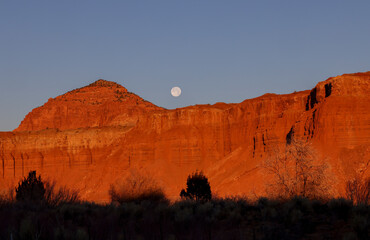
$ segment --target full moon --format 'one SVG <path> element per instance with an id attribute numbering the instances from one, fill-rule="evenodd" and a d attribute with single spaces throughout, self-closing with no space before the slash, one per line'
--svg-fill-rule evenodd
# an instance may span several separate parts
<path id="1" fill-rule="evenodd" d="M 171 90 L 171 95 L 175 97 L 177 97 L 181 95 L 181 89 L 178 87 L 173 87 Z"/>

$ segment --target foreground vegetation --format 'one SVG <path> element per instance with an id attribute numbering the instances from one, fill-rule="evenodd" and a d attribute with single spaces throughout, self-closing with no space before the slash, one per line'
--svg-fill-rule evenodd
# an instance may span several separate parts
<path id="1" fill-rule="evenodd" d="M 350 201 L 343 199 L 334 199 L 327 202 L 297 198 L 283 201 L 271 200 L 262 198 L 255 202 L 240 198 L 227 198 L 201 202 L 190 200 L 183 200 L 171 204 L 167 202 L 145 200 L 138 202 L 133 201 L 120 204 L 99 205 L 85 202 L 63 203 L 56 205 L 49 205 L 45 203 L 36 204 L 14 201 L 2 201 L 0 208 L 0 239 L 369 239 L 370 222 L 369 217 L 369 205 L 353 205 Z"/>
<path id="2" fill-rule="evenodd" d="M 370 235 L 370 208 L 367 202 L 353 204 L 353 201 L 344 199 L 320 200 L 297 197 L 276 200 L 261 198 L 252 202 L 245 198 L 211 198 L 210 186 L 208 180 L 200 171 L 188 176 L 187 188 L 181 191 L 182 200 L 172 203 L 166 198 L 162 191 L 150 177 L 136 173 L 110 188 L 111 204 L 101 205 L 80 201 L 77 193 L 62 187 L 57 189 L 54 183 L 45 182 L 32 171 L 27 178 L 20 182 L 15 191 L 0 197 L 0 239 L 131 239 L 369 239 Z"/>

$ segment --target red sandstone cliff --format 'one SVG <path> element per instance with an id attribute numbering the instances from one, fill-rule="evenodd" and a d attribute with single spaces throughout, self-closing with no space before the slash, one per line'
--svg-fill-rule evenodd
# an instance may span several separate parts
<path id="1" fill-rule="evenodd" d="M 36 108 L 27 115 L 18 128 L 14 130 L 15 132 L 24 131 L 31 131 L 47 129 L 49 128 L 62 130 L 91 127 L 114 126 L 122 126 L 135 125 L 141 115 L 147 111 L 158 109 L 162 109 L 132 93 L 128 92 L 127 89 L 116 83 L 101 79 L 85 87 L 74 90 L 55 98 L 50 98 L 48 102 L 41 107 Z"/>
<path id="2" fill-rule="evenodd" d="M 343 182 L 359 171 L 368 175 L 367 167 L 370 163 L 370 115 L 368 111 L 370 104 L 370 73 L 345 74 L 319 83 L 314 89 L 285 95 L 268 94 L 236 104 L 197 105 L 173 110 L 167 110 L 156 106 L 131 93 L 116 83 L 100 80 L 86 87 L 72 91 L 49 101 L 43 106 L 32 110 L 14 132 L 0 133 L 1 181 L 0 186 L 4 188 L 14 184 L 31 169 L 35 169 L 46 178 L 55 179 L 58 183 L 80 190 L 82 196 L 87 200 L 108 201 L 108 187 L 132 169 L 140 169 L 153 176 L 164 188 L 166 193 L 172 198 L 176 197 L 185 183 L 187 175 L 196 169 L 203 170 L 210 179 L 212 190 L 220 195 L 262 193 L 265 179 L 260 167 L 261 162 L 273 148 L 285 145 L 292 137 L 310 140 L 321 155 L 330 163 L 339 183 L 336 187 L 340 193 L 343 189 Z"/>

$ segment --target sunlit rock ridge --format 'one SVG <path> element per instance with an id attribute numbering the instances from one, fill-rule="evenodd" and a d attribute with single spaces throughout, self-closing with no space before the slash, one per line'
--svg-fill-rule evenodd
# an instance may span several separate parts
<path id="1" fill-rule="evenodd" d="M 351 178 L 356 174 L 369 175 L 368 167 L 370 163 L 370 95 L 370 72 L 340 75 L 318 83 L 314 89 L 284 95 L 268 94 L 236 104 L 197 105 L 171 110 L 164 109 L 144 100 L 117 83 L 106 81 L 101 79 L 87 86 L 50 99 L 42 106 L 31 111 L 14 132 L 0 132 L 0 179 L 0 187 L 4 189 L 13 186 L 31 170 L 35 170 L 45 178 L 55 180 L 60 184 L 78 190 L 84 199 L 101 202 L 109 201 L 108 191 L 109 186 L 132 171 L 140 171 L 150 175 L 163 187 L 169 198 L 175 199 L 185 184 L 187 175 L 196 170 L 203 170 L 210 180 L 212 191 L 220 196 L 243 194 L 263 194 L 265 177 L 261 168 L 262 161 L 277 147 L 284 146 L 293 138 L 309 140 L 317 151 L 318 156 L 329 163 L 336 180 L 334 187 L 339 195 L 343 193 L 345 181 Z"/>
<path id="2" fill-rule="evenodd" d="M 47 129 L 57 129 L 62 130 L 91 127 L 135 125 L 138 119 L 144 112 L 162 108 L 160 108 L 134 94 L 127 91 L 127 89 L 116 83 L 100 79 L 93 83 L 85 87 L 74 90 L 55 98 L 50 98 L 48 102 L 41 107 L 36 108 L 27 115 L 20 125 L 15 131 L 31 131 Z"/>

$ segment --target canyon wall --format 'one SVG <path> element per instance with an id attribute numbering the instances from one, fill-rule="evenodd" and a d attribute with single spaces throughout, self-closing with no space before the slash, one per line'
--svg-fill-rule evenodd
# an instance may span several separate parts
<path id="1" fill-rule="evenodd" d="M 370 162 L 370 116 L 369 112 L 370 100 L 370 72 L 338 76 L 319 83 L 314 89 L 285 95 L 268 94 L 236 104 L 197 105 L 171 110 L 160 108 L 132 93 L 116 83 L 100 80 L 88 86 L 72 91 L 48 101 L 45 105 L 35 109 L 27 115 L 18 128 L 12 132 L 0 132 L 1 179 L 0 186 L 3 190 L 14 185 L 31 170 L 36 170 L 44 178 L 57 181 L 61 185 L 79 190 L 84 199 L 102 202 L 109 201 L 108 191 L 110 184 L 117 182 L 132 171 L 139 171 L 152 176 L 164 189 L 166 194 L 172 199 L 176 199 L 185 184 L 187 176 L 196 169 L 203 170 L 209 178 L 213 192 L 220 196 L 241 194 L 248 195 L 264 194 L 266 177 L 261 164 L 276 148 L 284 147 L 294 138 L 310 141 L 317 152 L 319 158 L 328 162 L 337 180 L 334 186 L 338 194 L 343 193 L 344 182 L 356 174 L 369 175 L 368 166 Z"/>

